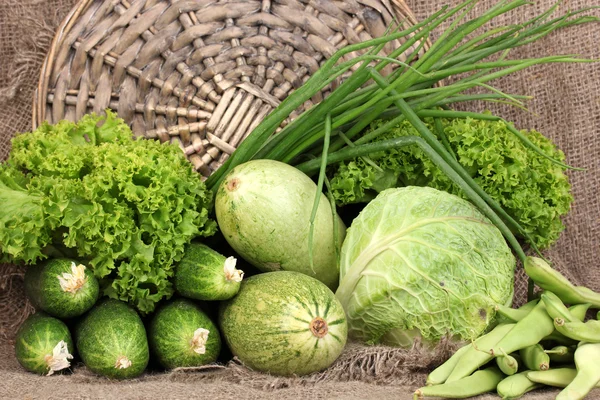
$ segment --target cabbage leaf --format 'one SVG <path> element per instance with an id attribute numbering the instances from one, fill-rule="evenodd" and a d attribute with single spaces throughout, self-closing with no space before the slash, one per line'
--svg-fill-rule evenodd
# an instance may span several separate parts
<path id="1" fill-rule="evenodd" d="M 340 274 L 340 285 L 336 293 L 348 316 L 350 338 L 367 343 L 382 343 L 399 346 L 410 346 L 418 336 L 426 342 L 434 343 L 446 335 L 461 340 L 471 340 L 482 334 L 493 320 L 496 304 L 506 304 L 512 301 L 515 259 L 499 230 L 472 204 L 456 196 L 433 188 L 415 186 L 384 190 L 362 210 L 349 229 L 341 251 Z"/>

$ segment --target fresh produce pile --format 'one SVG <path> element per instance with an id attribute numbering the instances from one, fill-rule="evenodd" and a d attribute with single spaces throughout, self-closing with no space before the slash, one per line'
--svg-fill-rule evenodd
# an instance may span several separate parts
<path id="1" fill-rule="evenodd" d="M 526 273 L 543 289 L 539 299 L 535 299 L 517 309 L 498 306 L 498 324 L 490 331 L 473 342 L 459 349 L 449 360 L 428 375 L 427 386 L 417 389 L 413 398 L 437 397 L 464 398 L 495 390 L 504 399 L 518 398 L 528 392 L 544 385 L 563 388 L 556 399 L 583 399 L 600 381 L 598 363 L 600 352 L 600 322 L 593 319 L 583 323 L 589 308 L 600 308 L 600 295 L 584 287 L 572 285 L 566 278 L 554 270 L 542 258 L 528 257 L 524 265 Z"/>
<path id="2" fill-rule="evenodd" d="M 143 312 L 151 312 L 157 302 L 173 293 L 171 281 L 173 264 L 181 259 L 185 245 L 194 237 L 213 235 L 217 226 L 208 216 L 212 198 L 175 146 L 163 146 L 157 142 L 134 140 L 129 128 L 109 110 L 105 117 L 86 115 L 76 124 L 65 120 L 53 126 L 45 124 L 32 133 L 17 135 L 12 141 L 12 149 L 8 160 L 0 170 L 0 200 L 3 205 L 0 211 L 0 239 L 4 261 L 33 263 L 56 254 L 83 261 L 101 282 L 105 294 L 130 303 Z"/>
<path id="3" fill-rule="evenodd" d="M 135 378 L 154 362 L 165 369 L 196 367 L 236 357 L 253 370 L 286 376 L 310 374 L 331 367 L 349 341 L 411 348 L 416 342 L 433 349 L 443 338 L 461 346 L 457 352 L 429 375 L 427 385 L 415 391 L 415 398 L 431 396 L 463 398 L 494 390 L 504 398 L 515 398 L 543 385 L 565 387 L 558 398 L 580 399 L 599 383 L 600 329 L 595 319 L 585 321 L 587 310 L 600 307 L 600 294 L 571 284 L 540 257 L 526 256 L 524 245 L 534 251 L 552 246 L 564 228 L 561 218 L 568 213 L 572 201 L 563 152 L 539 132 L 516 129 L 511 123 L 489 113 L 459 112 L 450 108 L 453 103 L 475 100 L 504 102 L 523 108 L 525 96 L 502 93 L 487 82 L 536 64 L 591 61 L 562 55 L 523 60 L 506 59 L 508 52 L 565 27 L 598 21 L 578 10 L 553 18 L 557 6 L 523 23 L 474 33 L 496 17 L 527 4 L 522 0 L 502 1 L 477 18 L 465 19 L 475 2 L 469 0 L 455 8 L 445 8 L 413 27 L 341 49 L 258 125 L 221 168 L 203 182 L 176 146 L 134 138 L 126 124 L 107 109 L 105 116 L 88 115 L 76 123 L 65 121 L 14 137 L 10 156 L 0 169 L 0 249 L 4 261 L 26 263 L 25 292 L 37 310 L 16 333 L 16 356 L 24 369 L 47 376 L 67 369 L 79 359 L 94 373 L 114 379 Z M 353 67 L 352 73 L 325 99 L 277 131 L 296 108 Z M 529 303 L 512 309 L 516 262 L 521 261 L 530 279 Z M 418 58 L 425 40 L 437 26 L 452 19 L 450 27 Z M 377 55 L 388 42 L 402 37 L 405 41 L 388 58 Z M 406 63 L 395 59 L 414 45 Z M 474 87 L 488 89 L 490 93 L 464 94 Z M 386 77 L 379 73 L 390 64 L 396 68 Z M 348 53 L 360 54 L 349 61 L 341 58 Z M 450 84 L 437 85 L 452 76 Z"/>

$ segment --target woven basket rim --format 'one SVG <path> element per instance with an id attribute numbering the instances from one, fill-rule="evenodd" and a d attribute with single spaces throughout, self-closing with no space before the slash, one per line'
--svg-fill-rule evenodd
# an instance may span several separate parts
<path id="1" fill-rule="evenodd" d="M 70 11 L 60 24 L 53 39 L 49 50 L 44 60 L 40 73 L 37 87 L 33 96 L 32 128 L 34 130 L 46 120 L 51 87 L 51 80 L 58 72 L 54 70 L 61 66 L 56 65 L 58 54 L 63 51 L 64 44 L 72 30 L 79 20 L 88 10 L 90 6 L 96 2 L 103 4 L 109 0 L 80 0 Z M 382 0 L 379 4 L 386 8 L 385 12 L 399 23 L 408 26 L 414 26 L 417 22 L 416 17 L 404 0 Z M 357 5 L 374 10 L 381 15 L 382 11 L 375 8 L 370 0 L 356 0 Z M 426 38 L 422 52 L 431 46 L 430 40 Z M 311 5 L 306 1 L 300 0 L 301 4 L 305 6 Z M 228 142 L 222 142 L 220 146 L 227 148 Z M 174 1 L 169 1 L 169 6 L 178 4 Z M 236 144 L 228 148 L 235 150 Z M 232 150 L 226 150 L 230 155 Z M 273 4 L 279 4 L 275 0 Z M 185 149 L 186 155 L 190 155 Z M 217 145 L 221 150 L 224 148 Z M 162 2 L 157 0 L 156 4 Z"/>
<path id="2" fill-rule="evenodd" d="M 54 64 L 53 65 L 55 52 L 62 44 L 66 36 L 77 19 L 95 0 L 80 0 L 69 12 L 60 24 L 51 43 L 49 50 L 42 65 L 38 82 L 38 86 L 34 92 L 33 98 L 32 129 L 34 130 L 45 120 L 45 102 L 48 92 L 48 83 Z"/>

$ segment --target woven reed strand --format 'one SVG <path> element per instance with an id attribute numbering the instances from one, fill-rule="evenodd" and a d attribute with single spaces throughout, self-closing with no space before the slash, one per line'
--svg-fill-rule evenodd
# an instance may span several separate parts
<path id="1" fill-rule="evenodd" d="M 77 120 L 89 112 L 102 113 L 105 108 L 112 108 L 130 125 L 135 135 L 178 144 L 198 171 L 206 178 L 222 164 L 238 145 L 280 102 L 301 85 L 339 48 L 383 35 L 397 21 L 404 29 L 416 22 L 413 14 L 402 0 L 280 0 L 244 1 L 198 0 L 163 1 L 159 0 L 82 0 L 69 14 L 57 32 L 43 67 L 34 101 L 33 129 L 45 120 L 53 124 L 62 119 Z M 292 113 L 282 126 L 329 94 L 346 76 L 342 76 Z M 401 44 L 397 41 L 388 44 L 380 53 L 385 56 Z M 342 62 L 360 54 L 349 54 Z"/>

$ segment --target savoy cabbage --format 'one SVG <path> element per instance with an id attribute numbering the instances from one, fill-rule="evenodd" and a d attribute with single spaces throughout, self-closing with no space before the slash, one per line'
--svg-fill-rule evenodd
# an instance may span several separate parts
<path id="1" fill-rule="evenodd" d="M 494 320 L 495 305 L 512 303 L 515 259 L 499 230 L 472 204 L 456 196 L 433 188 L 413 187 L 385 189 L 362 210 L 349 229 L 341 251 L 340 272 L 340 284 L 336 294 L 347 314 L 350 338 L 368 343 L 382 343 L 400 346 L 410 346 L 416 337 L 420 337 L 426 342 L 434 343 L 447 335 L 462 341 L 479 337 Z"/>

